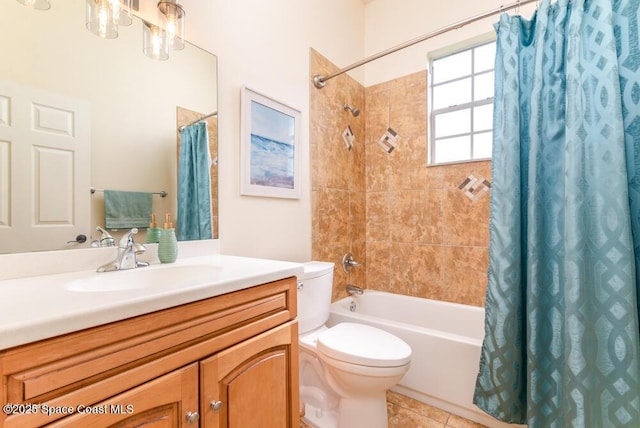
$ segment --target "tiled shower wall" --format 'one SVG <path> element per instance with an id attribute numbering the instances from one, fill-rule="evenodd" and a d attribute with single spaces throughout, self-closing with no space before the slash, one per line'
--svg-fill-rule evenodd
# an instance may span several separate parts
<path id="1" fill-rule="evenodd" d="M 313 259 L 337 262 L 333 299 L 344 297 L 344 285 L 349 282 L 372 289 L 479 306 L 484 303 L 488 257 L 489 192 L 478 192 L 482 185 L 459 188 L 469 176 L 490 182 L 491 165 L 489 161 L 427 167 L 427 77 L 425 71 L 366 88 L 345 75 L 332 79 L 322 91 L 311 86 L 311 149 L 313 200 Z M 336 71 L 336 67 L 312 49 L 311 54 L 311 75 Z M 365 268 L 355 268 L 349 278 L 339 267 L 339 263 L 345 251 L 351 251 L 357 260 L 365 264 Z M 377 142 L 390 128 L 400 136 L 397 147 L 388 154 Z M 354 147 L 349 153 L 343 145 L 341 134 L 348 123 L 357 135 Z M 363 111 L 357 119 L 341 109 L 344 102 L 352 103 Z"/>
<path id="2" fill-rule="evenodd" d="M 347 75 L 343 75 L 321 90 L 317 90 L 311 83 L 310 135 L 312 178 L 312 256 L 314 260 L 330 261 L 335 263 L 333 299 L 337 299 L 346 295 L 345 286 L 349 283 L 365 287 L 365 267 L 354 267 L 348 275 L 342 270 L 341 263 L 344 254 L 350 251 L 358 262 L 365 264 L 365 229 L 366 225 L 365 208 L 365 149 L 364 145 L 366 112 L 363 86 Z M 312 74 L 327 74 L 337 68 L 315 51 L 311 50 L 310 62 Z M 350 125 L 355 138 L 352 150 L 347 150 L 341 134 Z M 360 116 L 356 117 L 342 107 L 346 103 L 361 110 Z"/>

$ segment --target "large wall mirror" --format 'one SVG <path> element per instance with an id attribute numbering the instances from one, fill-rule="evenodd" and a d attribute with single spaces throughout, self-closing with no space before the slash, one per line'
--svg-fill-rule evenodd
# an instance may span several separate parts
<path id="1" fill-rule="evenodd" d="M 104 224 L 104 189 L 145 192 L 168 192 L 168 197 L 153 195 L 153 209 L 160 223 L 166 213 L 176 215 L 178 128 L 199 117 L 217 112 L 217 57 L 188 43 L 184 50 L 171 52 L 168 61 L 154 61 L 142 53 L 142 20 L 134 17 L 132 26 L 120 27 L 117 39 L 103 40 L 85 29 L 84 0 L 54 1 L 48 11 L 35 11 L 14 0 L 0 2 L 0 86 L 0 253 L 5 253 L 86 247 L 99 235 L 95 229 Z M 217 238 L 217 116 L 207 119 L 213 160 L 212 173 L 214 238 Z M 47 102 L 23 103 L 22 98 L 33 93 Z M 89 240 L 82 245 L 71 241 L 79 234 L 85 234 Z M 32 226 L 29 232 L 15 232 L 18 222 Z M 54 179 L 48 179 L 49 173 L 68 170 L 73 171 Z M 64 237 L 50 235 L 53 229 L 64 229 Z M 79 185 L 74 174 L 85 174 L 86 180 Z M 49 100 L 60 105 L 69 107 L 50 107 Z M 84 204 L 89 208 L 76 210 L 75 206 Z M 144 242 L 144 231 L 138 240 Z"/>

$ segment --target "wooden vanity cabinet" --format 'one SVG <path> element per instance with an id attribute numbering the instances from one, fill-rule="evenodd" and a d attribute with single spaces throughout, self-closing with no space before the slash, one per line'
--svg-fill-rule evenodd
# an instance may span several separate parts
<path id="1" fill-rule="evenodd" d="M 203 418 L 203 427 L 212 428 L 232 427 L 236 428 L 251 427 L 283 427 L 290 426 L 290 419 L 298 413 L 298 402 L 290 401 L 289 392 L 290 372 L 298 372 L 297 342 L 297 328 L 295 328 L 296 340 L 291 340 L 291 325 L 287 325 L 246 341 L 200 362 L 201 406 Z M 295 365 L 295 370 L 290 369 Z"/>
<path id="2" fill-rule="evenodd" d="M 298 428 L 298 345 L 296 313 L 296 279 L 292 277 L 247 289 L 34 343 L 0 351 L 0 369 L 2 376 L 2 404 L 14 404 L 13 415 L 0 414 L 0 425 L 4 427 L 163 427 Z"/>
<path id="3" fill-rule="evenodd" d="M 196 363 L 183 368 L 175 370 L 165 375 L 95 405 L 91 405 L 88 413 L 79 413 L 66 417 L 45 426 L 48 427 L 89 428 L 112 427 L 126 428 L 141 427 L 164 427 L 197 426 L 197 424 L 190 425 L 187 418 L 192 416 L 198 412 L 198 368 Z"/>

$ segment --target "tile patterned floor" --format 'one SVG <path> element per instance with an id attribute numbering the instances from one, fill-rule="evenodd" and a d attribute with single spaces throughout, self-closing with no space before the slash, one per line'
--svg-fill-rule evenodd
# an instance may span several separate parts
<path id="1" fill-rule="evenodd" d="M 388 423 L 388 428 L 486 428 L 485 426 L 449 413 L 437 408 L 433 407 L 396 393 L 388 392 L 387 397 Z M 301 428 L 312 428 L 303 422 L 301 422 Z"/>

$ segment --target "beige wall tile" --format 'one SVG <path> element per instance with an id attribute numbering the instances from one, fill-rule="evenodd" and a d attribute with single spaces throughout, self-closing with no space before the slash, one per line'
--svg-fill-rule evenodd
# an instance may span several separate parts
<path id="1" fill-rule="evenodd" d="M 489 238 L 489 222 L 490 192 L 483 193 L 478 199 L 473 200 L 466 196 L 467 192 L 458 188 L 461 183 L 470 175 L 490 181 L 490 162 L 479 162 L 451 166 L 447 171 L 444 178 L 446 187 L 445 199 L 444 236 L 445 245 L 484 246 L 488 246 Z"/>
<path id="2" fill-rule="evenodd" d="M 390 209 L 391 205 L 389 192 L 368 192 L 366 195 L 366 241 L 379 241 L 383 240 L 388 241 L 390 238 Z"/>
<path id="3" fill-rule="evenodd" d="M 382 291 L 393 291 L 391 287 L 391 245 L 389 241 L 368 241 L 366 245 L 367 256 L 366 275 L 366 287 L 369 288 Z"/>
<path id="4" fill-rule="evenodd" d="M 366 189 L 368 192 L 387 191 L 391 188 L 391 175 L 392 173 L 390 155 L 381 147 L 377 143 L 366 145 L 365 163 L 366 185 Z"/>
<path id="5" fill-rule="evenodd" d="M 365 125 L 365 104 L 364 87 L 345 74 L 336 78 L 321 91 L 310 83 L 310 140 L 312 175 L 312 232 L 312 259 L 335 262 L 333 300 L 344 297 L 347 282 L 365 285 L 365 267 L 355 269 L 349 277 L 341 269 L 342 256 L 348 252 L 355 253 L 364 265 L 366 258 L 366 209 L 365 146 L 366 142 Z M 312 49 L 310 53 L 310 75 L 331 73 L 338 68 Z M 354 147 L 349 152 L 343 143 L 342 133 L 349 125 L 355 136 Z M 354 117 L 350 112 L 343 110 L 346 103 L 361 110 L 360 116 Z"/>
<path id="6" fill-rule="evenodd" d="M 362 245 L 364 246 L 366 234 L 366 193 L 363 191 L 351 191 L 349 194 L 349 238 L 352 245 Z M 360 258 L 364 259 L 364 247 L 362 247 L 363 252 L 360 254 Z"/>
<path id="7" fill-rule="evenodd" d="M 390 117 L 389 126 L 405 139 L 426 136 L 427 125 L 426 71 L 399 78 L 400 84 L 390 91 Z"/>
<path id="8" fill-rule="evenodd" d="M 443 247 L 439 245 L 424 245 L 400 243 L 392 243 L 391 248 L 391 289 L 396 293 L 433 299 L 442 300 L 444 265 Z"/>
<path id="9" fill-rule="evenodd" d="M 446 244 L 451 245 L 486 246 L 489 241 L 489 198 L 488 194 L 484 197 L 474 202 L 467 198 L 463 193 L 457 189 L 448 189 L 445 194 L 444 240 Z"/>
<path id="10" fill-rule="evenodd" d="M 348 247 L 350 243 L 349 238 L 349 192 L 345 190 L 326 189 L 316 191 L 318 207 L 318 229 L 323 241 L 332 245 L 340 245 Z"/>
<path id="11" fill-rule="evenodd" d="M 391 170 L 391 181 L 390 185 L 393 190 L 424 189 L 429 188 L 430 172 L 426 165 L 427 140 L 425 135 L 413 137 L 402 138 L 398 144 L 398 148 L 393 151 L 390 156 Z"/>
<path id="12" fill-rule="evenodd" d="M 391 238 L 393 242 L 404 242 L 420 244 L 441 244 L 443 237 L 443 192 L 438 190 L 405 190 L 391 193 L 390 222 Z"/>
<path id="13" fill-rule="evenodd" d="M 481 306 L 484 300 L 488 250 L 489 194 L 474 203 L 456 188 L 470 174 L 490 180 L 491 165 L 489 161 L 439 166 L 426 166 L 427 150 L 427 73 L 423 71 L 364 89 L 347 75 L 339 76 L 320 91 L 311 85 L 311 142 L 313 225 L 312 255 L 314 259 L 337 262 L 334 286 L 334 300 L 344 293 L 343 287 L 348 282 L 376 289 L 435 299 L 442 299 Z M 317 52 L 311 49 L 311 75 L 334 72 L 338 68 Z M 389 154 L 376 144 L 389 126 L 401 136 L 397 149 Z M 339 267 L 342 257 L 348 250 L 366 265 L 348 276 Z M 352 152 L 345 149 L 341 135 L 348 124 L 355 133 L 356 141 Z M 345 102 L 360 109 L 362 113 L 356 118 L 342 108 Z"/>
<path id="14" fill-rule="evenodd" d="M 484 306 L 487 281 L 488 251 L 487 247 L 445 247 L 445 258 L 444 291 L 443 300 L 453 302 L 467 304 L 477 306 Z"/>
<path id="15" fill-rule="evenodd" d="M 381 92 L 373 93 L 367 92 L 366 106 L 367 114 L 365 119 L 366 129 L 366 141 L 367 145 L 376 143 L 390 125 L 390 103 L 389 94 L 386 92 Z"/>

